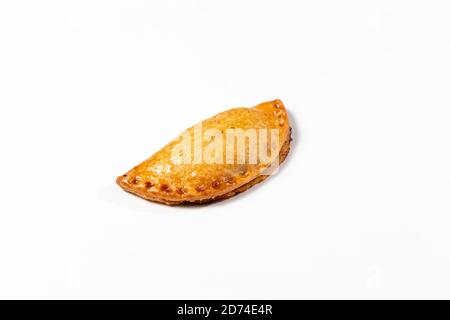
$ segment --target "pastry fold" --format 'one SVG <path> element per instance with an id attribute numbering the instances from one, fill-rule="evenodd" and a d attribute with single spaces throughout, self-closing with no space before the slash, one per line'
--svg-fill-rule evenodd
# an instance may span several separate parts
<path id="1" fill-rule="evenodd" d="M 178 205 L 194 203 L 205 203 L 227 199 L 250 188 L 270 176 L 285 159 L 290 150 L 291 130 L 287 112 L 281 100 L 265 102 L 251 108 L 234 108 L 211 117 L 188 129 L 148 159 L 117 178 L 116 183 L 125 190 L 145 199 L 169 205 Z"/>

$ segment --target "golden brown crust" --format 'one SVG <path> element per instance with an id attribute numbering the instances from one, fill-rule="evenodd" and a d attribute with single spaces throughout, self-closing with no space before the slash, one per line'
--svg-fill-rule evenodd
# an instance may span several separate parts
<path id="1" fill-rule="evenodd" d="M 252 108 L 235 108 L 219 114 L 202 122 L 202 131 L 196 131 L 194 126 L 185 132 L 194 138 L 209 129 L 216 129 L 224 134 L 225 130 L 231 128 L 244 129 L 280 129 L 278 149 L 273 149 L 273 154 L 269 163 L 261 162 L 254 164 L 228 164 L 184 163 L 176 164 L 171 161 L 172 152 L 180 142 L 183 135 L 171 142 L 151 157 L 121 176 L 115 181 L 125 190 L 148 200 L 170 205 L 176 205 L 194 203 L 205 203 L 227 199 L 250 188 L 254 185 L 265 180 L 268 176 L 263 174 L 277 157 L 280 163 L 284 161 L 289 151 L 290 143 L 290 129 L 288 116 L 285 108 L 280 100 L 269 101 Z M 212 141 L 202 141 L 202 149 L 206 148 Z M 196 156 L 192 150 L 192 159 Z"/>
<path id="2" fill-rule="evenodd" d="M 230 192 L 219 197 L 215 198 L 208 199 L 200 202 L 190 202 L 196 204 L 203 204 L 222 201 L 233 197 L 248 190 L 254 186 L 262 182 L 267 179 L 271 175 L 261 175 L 248 183 Z M 279 158 L 280 164 L 284 162 L 288 155 L 290 151 L 290 147 L 291 137 L 285 143 L 282 148 L 280 152 Z M 169 204 L 172 205 L 189 204 L 189 202 L 185 203 L 179 203 Z"/>

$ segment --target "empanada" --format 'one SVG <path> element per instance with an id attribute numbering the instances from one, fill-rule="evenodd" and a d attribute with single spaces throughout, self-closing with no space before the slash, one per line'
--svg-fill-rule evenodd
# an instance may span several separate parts
<path id="1" fill-rule="evenodd" d="M 234 108 L 214 116 L 185 131 L 178 137 L 149 158 L 123 175 L 119 176 L 116 181 L 123 189 L 145 199 L 169 205 L 177 205 L 193 203 L 206 203 L 226 199 L 245 191 L 268 177 L 273 169 L 280 163 L 284 161 L 290 150 L 291 132 L 287 111 L 280 99 L 268 102 L 262 103 L 252 108 Z"/>

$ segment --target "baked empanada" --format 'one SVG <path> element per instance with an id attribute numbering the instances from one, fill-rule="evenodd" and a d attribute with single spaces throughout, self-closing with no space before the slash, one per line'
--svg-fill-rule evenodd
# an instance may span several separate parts
<path id="1" fill-rule="evenodd" d="M 245 191 L 268 177 L 278 165 L 284 161 L 290 150 L 291 130 L 287 112 L 280 99 L 268 102 L 262 103 L 252 108 L 234 108 L 214 116 L 185 131 L 178 137 L 149 158 L 123 175 L 119 176 L 116 181 L 123 189 L 145 199 L 169 205 L 177 205 L 193 203 L 205 203 L 226 199 Z"/>

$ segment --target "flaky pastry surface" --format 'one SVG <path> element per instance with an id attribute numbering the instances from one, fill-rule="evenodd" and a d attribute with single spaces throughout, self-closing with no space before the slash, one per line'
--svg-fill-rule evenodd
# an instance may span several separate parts
<path id="1" fill-rule="evenodd" d="M 225 199 L 244 191 L 267 178 L 265 171 L 277 158 L 282 163 L 289 152 L 290 142 L 290 126 L 287 112 L 280 99 L 259 104 L 252 108 L 234 108 L 216 115 L 201 122 L 202 128 L 201 132 L 191 127 L 152 156 L 123 175 L 119 176 L 116 181 L 123 189 L 148 200 L 171 205 L 194 203 L 205 203 Z M 243 130 L 252 129 L 279 129 L 279 142 L 274 150 L 273 144 L 267 148 L 272 151 L 270 162 L 259 161 L 253 164 L 246 163 L 242 164 L 190 163 L 173 163 L 172 158 L 173 151 L 179 144 L 182 138 L 187 134 L 193 137 L 193 141 L 200 134 L 210 129 L 216 129 L 225 135 L 225 131 L 230 128 Z M 214 141 L 214 136 L 210 140 L 203 138 L 202 145 L 203 150 Z M 195 158 L 195 148 L 191 148 L 191 159 Z M 246 153 L 250 152 L 246 147 Z M 227 158 L 224 153 L 223 158 Z"/>

